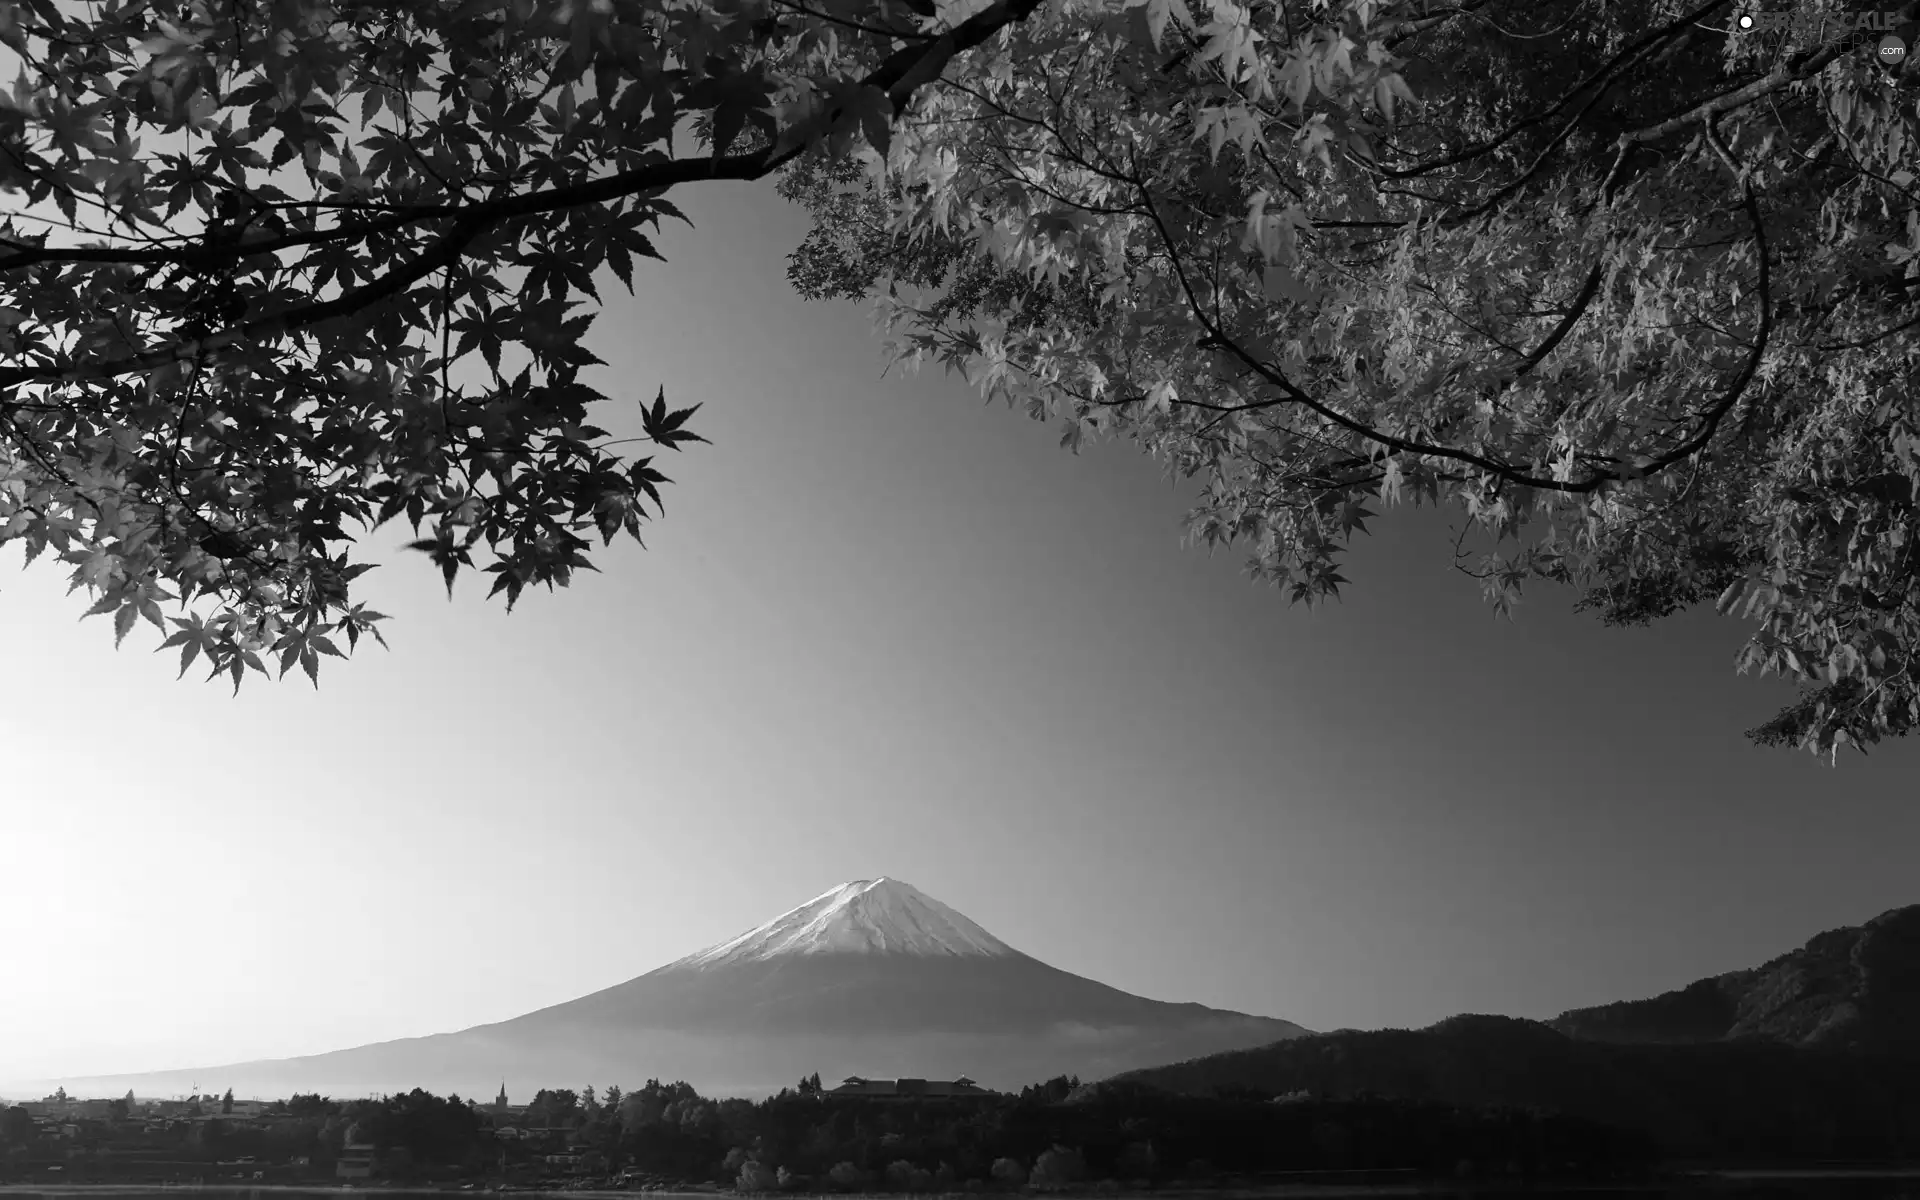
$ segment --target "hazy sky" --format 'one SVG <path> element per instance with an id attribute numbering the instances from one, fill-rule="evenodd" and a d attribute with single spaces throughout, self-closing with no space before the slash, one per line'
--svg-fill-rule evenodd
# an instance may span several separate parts
<path id="1" fill-rule="evenodd" d="M 613 984 L 738 933 L 847 879 L 892 874 L 957 908 L 1021 951 L 1130 991 L 1284 1017 L 1313 1028 L 1419 1026 L 1463 1010 L 1545 1018 L 1572 1006 L 1647 995 L 1792 949 L 1814 933 L 1918 900 L 1920 747 L 1899 743 L 1831 767 L 1742 739 L 1788 692 L 1731 672 L 1742 627 L 1706 612 L 1648 631 L 1609 631 L 1542 590 L 1507 624 L 1450 568 L 1444 518 L 1401 511 L 1358 548 L 1346 601 L 1311 613 L 1244 579 L 1239 557 L 1180 547 L 1186 496 L 1127 445 L 1064 453 L 1054 432 L 938 373 L 888 379 L 863 309 L 801 302 L 782 274 L 805 217 L 753 185 L 719 184 L 674 194 L 701 227 L 670 226 L 638 300 L 613 299 L 590 336 L 615 391 L 705 405 L 692 426 L 716 444 L 666 456 L 668 516 L 566 591 L 529 593 L 513 616 L 468 578 L 449 603 L 425 558 L 397 553 L 405 528 L 380 530 L 365 551 L 388 565 L 360 580 L 394 647 L 326 663 L 318 693 L 299 676 L 232 689 L 176 670 L 144 625 L 120 652 L 55 565 L 0 564 L 0 649 L 11 700 L 0 713 L 0 1081 L 194 1066 L 321 1051 L 498 1020 Z"/>

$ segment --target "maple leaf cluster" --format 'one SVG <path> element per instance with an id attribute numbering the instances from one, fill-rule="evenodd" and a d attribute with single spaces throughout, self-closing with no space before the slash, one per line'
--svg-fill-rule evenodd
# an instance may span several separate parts
<path id="1" fill-rule="evenodd" d="M 993 54 L 955 63 L 852 168 L 801 161 L 788 167 L 781 186 L 816 218 L 789 271 L 805 295 L 870 297 L 901 363 L 937 362 L 1061 429 L 1063 444 L 1123 436 L 1201 486 L 1191 534 L 1208 545 L 1245 547 L 1251 571 L 1306 604 L 1338 594 L 1340 556 L 1376 509 L 1410 501 L 1460 512 L 1459 563 L 1505 612 L 1531 581 L 1568 585 L 1606 621 L 1631 625 L 1710 601 L 1755 623 L 1737 666 L 1799 679 L 1803 699 L 1749 736 L 1824 753 L 1911 731 L 1920 720 L 1913 656 L 1920 620 L 1914 549 L 1920 505 L 1914 390 L 1920 233 L 1914 178 L 1916 72 L 1890 68 L 1833 22 L 1798 21 L 1794 39 L 1742 37 L 1735 0 L 1448 0 L 1145 0 L 1127 5 L 1065 0 L 1040 10 Z"/>
<path id="2" fill-rule="evenodd" d="M 627 458 L 592 415 L 611 401 L 590 382 L 600 360 L 587 345 L 606 270 L 629 290 L 663 217 L 685 219 L 666 192 L 694 180 L 760 178 L 794 157 L 881 133 L 894 108 L 947 64 L 1032 11 L 1034 0 L 941 17 L 924 2 L 805 6 L 761 2 L 458 0 L 402 5 L 356 0 L 109 0 L 81 6 L 36 0 L 0 6 L 0 54 L 18 75 L 0 110 L 0 436 L 0 539 L 61 558 L 121 639 L 141 620 L 163 629 L 184 670 L 200 658 L 218 675 L 317 666 L 386 619 L 351 599 L 355 536 L 402 516 L 450 587 L 463 570 L 491 574 L 510 607 L 530 585 L 564 585 L 623 530 L 638 543 L 668 481 L 649 457 Z M 644 441 L 673 450 L 702 439 L 660 393 L 641 411 Z M 453 365 L 477 359 L 483 383 L 455 385 Z"/>
<path id="3" fill-rule="evenodd" d="M 1920 725 L 1915 568 L 1920 429 L 1913 393 L 1920 257 L 1914 64 L 1888 66 L 1838 24 L 1799 18 L 1767 39 L 1738 32 L 1746 0 L 846 0 L 455 0 L 400 6 L 357 0 L 103 0 L 79 10 L 33 0 L 0 8 L 0 41 L 20 60 L 20 80 L 0 102 L 0 185 L 26 202 L 0 226 L 0 536 L 58 552 L 122 634 L 170 600 L 215 606 L 180 619 L 170 642 L 238 678 L 270 652 L 308 669 L 380 618 L 349 601 L 348 529 L 405 515 L 447 579 L 480 568 L 508 598 L 589 567 L 590 535 L 638 534 L 664 476 L 618 455 L 593 423 L 588 335 L 602 265 L 628 287 L 677 186 L 772 176 L 815 217 L 790 273 L 803 295 L 871 298 L 901 362 L 937 361 L 1081 441 L 1124 436 L 1201 486 L 1193 537 L 1247 549 L 1252 572 L 1308 604 L 1339 593 L 1341 554 L 1380 506 L 1442 503 L 1462 512 L 1460 562 L 1504 611 L 1531 581 L 1569 585 L 1606 621 L 1640 623 L 1710 600 L 1754 623 L 1739 667 L 1798 678 L 1804 697 L 1753 736 L 1830 754 Z M 657 395 L 642 422 L 659 446 L 698 440 Z M 477 350 L 488 384 L 456 389 L 448 367 Z M 1830 0 L 1795 0 L 1795 16 L 1819 17 Z"/>

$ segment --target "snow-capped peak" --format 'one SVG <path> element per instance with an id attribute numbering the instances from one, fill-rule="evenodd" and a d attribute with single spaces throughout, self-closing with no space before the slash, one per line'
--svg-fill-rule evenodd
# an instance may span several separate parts
<path id="1" fill-rule="evenodd" d="M 966 917 L 900 880 L 882 878 L 847 882 L 735 938 L 670 964 L 674 967 L 704 967 L 762 961 L 779 956 L 828 953 L 877 953 L 940 956 L 1005 956 L 1016 952 Z"/>

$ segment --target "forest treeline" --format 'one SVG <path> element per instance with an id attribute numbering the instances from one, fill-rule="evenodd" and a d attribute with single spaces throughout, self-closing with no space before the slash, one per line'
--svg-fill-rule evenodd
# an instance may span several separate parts
<path id="1" fill-rule="evenodd" d="M 1395 1169 L 1454 1176 L 1609 1177 L 1646 1172 L 1655 1158 L 1649 1140 L 1585 1120 L 1513 1108 L 1478 1108 L 1370 1097 L 1335 1100 L 1245 1092 L 1192 1098 L 1136 1087 L 1083 1087 L 1064 1076 L 1013 1094 L 966 1100 L 927 1098 L 904 1102 L 832 1096 L 811 1080 L 760 1102 L 703 1097 L 687 1084 L 652 1081 L 635 1090 L 542 1090 L 524 1112 L 497 1115 L 486 1106 L 418 1090 L 382 1098 L 344 1101 L 308 1094 L 279 1102 L 267 1129 L 199 1124 L 192 1150 L 210 1159 L 285 1162 L 305 1155 L 322 1170 L 350 1143 L 376 1146 L 377 1174 L 396 1179 L 481 1175 L 536 1167 L 562 1148 L 578 1173 L 605 1178 L 622 1174 L 664 1184 L 711 1183 L 751 1190 L 932 1191 L 1063 1187 L 1112 1180 L 1127 1185 L 1224 1182 L 1283 1171 Z M 514 1126 L 523 1136 L 500 1137 L 502 1126 Z"/>
<path id="2" fill-rule="evenodd" d="M 1905 1051 L 1802 1047 L 1755 1039 L 1659 1044 L 1613 1044 L 1569 1037 L 1540 1022 L 1498 1016 L 1462 1015 L 1421 1030 L 1340 1031 L 1129 1073 L 1117 1082 L 1194 1095 L 1256 1089 L 1271 1093 L 1299 1090 L 1330 1097 L 1381 1094 L 1459 1105 L 1535 1107 L 1637 1131 L 1653 1139 L 1664 1156 L 1757 1164 L 1837 1160 L 1920 1160 L 1920 1055 Z"/>

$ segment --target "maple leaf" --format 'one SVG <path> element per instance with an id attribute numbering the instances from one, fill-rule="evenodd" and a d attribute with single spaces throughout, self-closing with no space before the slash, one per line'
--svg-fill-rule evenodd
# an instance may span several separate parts
<path id="1" fill-rule="evenodd" d="M 699 404 L 684 409 L 668 412 L 664 398 L 664 388 L 661 387 L 650 409 L 642 404 L 643 431 L 647 438 L 670 449 L 679 450 L 681 442 L 705 442 L 708 440 L 680 427 L 700 408 Z"/>

